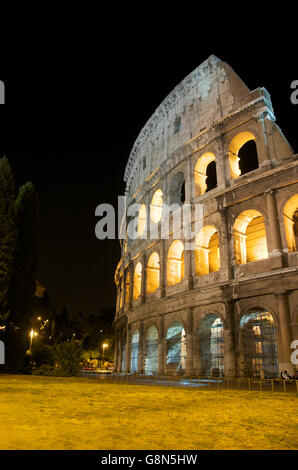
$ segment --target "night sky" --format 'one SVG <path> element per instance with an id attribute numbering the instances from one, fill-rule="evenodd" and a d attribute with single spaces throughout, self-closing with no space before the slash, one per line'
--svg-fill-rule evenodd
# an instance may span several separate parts
<path id="1" fill-rule="evenodd" d="M 45 60 L 35 66 L 36 74 L 29 67 L 20 84 L 10 69 L 0 77 L 6 84 L 6 105 L 1 110 L 0 137 L 0 156 L 5 154 L 11 163 L 18 186 L 31 180 L 38 191 L 41 203 L 42 225 L 38 279 L 47 289 L 58 310 L 65 304 L 71 312 L 96 313 L 100 308 L 115 305 L 114 271 L 120 256 L 119 241 L 100 241 L 96 239 L 94 229 L 96 224 L 95 209 L 99 203 L 116 204 L 118 195 L 124 195 L 123 175 L 130 151 L 141 129 L 167 94 L 188 74 L 212 54 L 227 62 L 251 90 L 263 86 L 270 92 L 278 124 L 294 149 L 298 153 L 297 119 L 298 107 L 290 103 L 290 83 L 298 77 L 294 62 L 288 62 L 282 48 L 265 54 L 263 48 L 243 48 L 241 54 L 231 46 L 214 47 L 210 46 L 189 47 L 186 54 L 180 53 L 167 42 L 161 49 L 148 46 L 141 55 L 126 49 L 124 54 L 99 54 L 96 60 L 88 62 L 80 57 L 80 61 L 63 64 L 63 59 L 56 68 L 52 58 L 51 67 Z"/>

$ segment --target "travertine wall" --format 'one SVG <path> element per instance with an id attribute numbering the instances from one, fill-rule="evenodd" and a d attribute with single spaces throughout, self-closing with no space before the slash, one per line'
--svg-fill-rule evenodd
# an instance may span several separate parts
<path id="1" fill-rule="evenodd" d="M 240 319 L 248 313 L 257 310 L 269 312 L 274 320 L 279 370 L 293 371 L 294 367 L 290 359 L 290 342 L 298 337 L 298 293 L 297 286 L 298 252 L 289 249 L 284 207 L 298 192 L 297 158 L 276 123 L 269 93 L 261 87 L 251 92 L 229 66 L 212 55 L 179 84 L 162 103 L 142 130 L 132 150 L 125 173 L 127 206 L 135 202 L 146 205 L 147 230 L 150 225 L 150 205 L 157 190 L 162 190 L 163 203 L 170 204 L 176 175 L 182 173 L 185 183 L 185 202 L 192 205 L 191 228 L 195 226 L 195 207 L 199 204 L 203 206 L 203 215 L 200 226 L 205 234 L 200 245 L 196 240 L 196 232 L 193 238 L 196 251 L 181 237 L 184 255 L 178 254 L 171 269 L 178 270 L 178 266 L 183 265 L 183 277 L 180 282 L 172 283 L 169 271 L 169 254 L 173 239 L 173 223 L 170 219 L 170 239 L 162 239 L 163 220 L 157 223 L 157 239 L 128 240 L 122 247 L 122 255 L 115 276 L 118 291 L 117 312 L 114 324 L 117 337 L 115 353 L 115 367 L 117 371 L 129 372 L 131 368 L 132 333 L 139 333 L 137 364 L 139 373 L 144 372 L 144 355 L 146 351 L 146 331 L 154 324 L 158 332 L 158 374 L 167 372 L 166 349 L 166 334 L 172 323 L 179 321 L 185 330 L 186 340 L 186 363 L 184 373 L 188 375 L 201 373 L 200 346 L 200 324 L 207 315 L 216 315 L 223 322 L 224 340 L 224 361 L 225 375 L 244 375 Z M 237 139 L 253 135 L 256 144 L 259 168 L 237 177 L 234 169 L 237 164 Z M 207 154 L 209 161 L 216 160 L 217 187 L 204 193 L 198 190 L 198 173 L 202 181 L 206 180 L 206 168 L 197 162 Z M 243 245 L 245 250 L 247 236 L 249 240 L 247 248 L 250 262 L 243 263 L 237 247 Z M 153 272 L 157 265 L 148 267 L 148 260 L 153 253 L 158 253 L 150 259 L 159 259 L 159 275 Z M 182 183 L 176 183 L 175 195 L 179 193 Z M 203 264 L 210 262 L 209 272 Z M 259 249 L 254 249 L 254 243 L 259 243 Z M 204 267 L 198 270 L 198 261 Z"/>

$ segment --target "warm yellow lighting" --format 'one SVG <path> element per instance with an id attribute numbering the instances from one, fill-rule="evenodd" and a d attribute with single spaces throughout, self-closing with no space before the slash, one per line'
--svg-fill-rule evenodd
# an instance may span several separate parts
<path id="1" fill-rule="evenodd" d="M 30 346 L 29 350 L 31 351 L 33 339 L 34 336 L 35 338 L 38 334 L 37 332 L 32 329 L 31 330 L 29 334 L 30 340 Z"/>
<path id="2" fill-rule="evenodd" d="M 150 216 L 152 221 L 157 224 L 161 219 L 162 217 L 163 197 L 163 193 L 161 189 L 158 189 L 154 194 L 154 195 L 151 202 L 150 209 Z"/>
<path id="3" fill-rule="evenodd" d="M 241 147 L 246 143 L 251 140 L 255 140 L 255 136 L 250 132 L 241 132 L 234 137 L 230 143 L 229 148 L 229 158 L 231 178 L 234 179 L 240 176 L 241 175 L 241 171 L 239 167 L 239 159 L 238 154 Z"/>
<path id="4" fill-rule="evenodd" d="M 130 289 L 130 272 L 128 271 L 126 275 L 126 284 L 125 299 L 125 303 L 126 305 L 129 301 Z"/>
<path id="5" fill-rule="evenodd" d="M 195 187 L 195 196 L 197 197 L 206 193 L 207 187 L 206 181 L 207 177 L 206 172 L 208 166 L 211 162 L 215 160 L 215 156 L 212 152 L 207 152 L 198 158 L 194 171 Z"/>
<path id="6" fill-rule="evenodd" d="M 287 244 L 289 252 L 293 252 L 297 251 L 298 247 L 297 224 L 297 219 L 294 215 L 298 208 L 298 194 L 296 194 L 288 200 L 284 207 L 283 213 L 284 217 L 284 223 L 286 234 Z M 295 228 L 295 223 L 296 225 L 296 231 Z"/>
<path id="7" fill-rule="evenodd" d="M 220 270 L 220 261 L 219 240 L 217 230 L 214 226 L 209 225 L 202 228 L 198 233 L 196 239 L 196 271 L 197 275 L 205 275 Z"/>
<path id="8" fill-rule="evenodd" d="M 184 247 L 183 243 L 179 240 L 175 240 L 171 245 L 168 252 L 167 267 L 167 281 L 168 285 L 173 285 L 181 282 L 184 276 Z"/>
<path id="9" fill-rule="evenodd" d="M 138 236 L 140 237 L 144 234 L 147 224 L 147 212 L 145 204 L 142 204 L 139 211 L 138 220 Z"/>
<path id="10" fill-rule="evenodd" d="M 142 264 L 139 262 L 138 262 L 135 268 L 134 274 L 133 293 L 133 300 L 135 300 L 140 296 L 141 292 L 141 288 L 142 272 Z"/>
<path id="11" fill-rule="evenodd" d="M 147 291 L 148 293 L 152 293 L 156 291 L 158 289 L 160 281 L 160 262 L 159 255 L 157 252 L 153 252 L 149 258 L 147 268 Z"/>
<path id="12" fill-rule="evenodd" d="M 252 209 L 243 212 L 239 215 L 235 222 L 233 231 L 235 260 L 237 265 L 268 258 L 267 240 L 263 215 L 256 210 Z"/>

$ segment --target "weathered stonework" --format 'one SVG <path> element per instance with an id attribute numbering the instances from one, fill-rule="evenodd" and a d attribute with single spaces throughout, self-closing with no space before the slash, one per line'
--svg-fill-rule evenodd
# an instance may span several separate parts
<path id="1" fill-rule="evenodd" d="M 118 292 L 116 315 L 114 325 L 116 334 L 115 369 L 122 372 L 151 373 L 176 373 L 185 375 L 223 373 L 227 376 L 244 376 L 252 373 L 272 376 L 274 367 L 266 365 L 265 350 L 269 343 L 269 337 L 257 339 L 256 334 L 267 334 L 270 322 L 271 346 L 278 349 L 270 355 L 276 355 L 278 370 L 295 371 L 290 359 L 290 342 L 298 338 L 298 250 L 297 244 L 290 246 L 291 240 L 295 240 L 294 214 L 297 209 L 298 181 L 297 158 L 276 123 L 269 93 L 262 87 L 251 92 L 229 66 L 212 55 L 179 84 L 160 105 L 142 130 L 132 150 L 125 172 L 127 206 L 134 202 L 146 205 L 147 228 L 150 223 L 150 205 L 156 190 L 161 189 L 164 203 L 170 204 L 173 197 L 173 180 L 179 172 L 183 175 L 185 187 L 185 203 L 204 205 L 203 229 L 207 228 L 206 240 L 194 250 L 188 250 L 183 239 L 184 251 L 172 269 L 169 259 L 173 239 L 139 239 L 122 245 L 122 256 L 115 275 Z M 257 167 L 240 174 L 240 150 L 251 140 L 255 141 L 258 163 Z M 205 155 L 216 163 L 216 187 L 205 191 L 209 163 L 204 168 Z M 170 272 L 180 262 L 183 266 L 181 279 L 169 286 Z M 208 342 L 216 325 L 221 333 L 221 340 L 214 338 L 218 359 Z M 148 294 L 148 275 L 155 276 L 153 285 L 158 281 L 158 287 Z M 158 253 L 159 265 L 155 267 L 148 266 L 149 256 Z M 135 282 L 140 282 L 140 295 L 134 298 L 133 291 Z M 138 343 L 132 343 L 133 332 L 138 332 Z M 136 274 L 137 263 L 141 263 L 141 276 Z M 162 222 L 158 222 L 157 230 L 160 235 Z M 248 349 L 252 347 L 260 350 L 254 352 Z M 173 337 L 168 333 L 172 327 Z M 202 156 L 202 165 L 197 166 Z M 180 361 L 172 358 L 180 356 Z"/>

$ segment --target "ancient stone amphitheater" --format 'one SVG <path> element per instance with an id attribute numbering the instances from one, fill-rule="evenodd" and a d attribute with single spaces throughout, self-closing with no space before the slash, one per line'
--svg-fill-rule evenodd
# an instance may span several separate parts
<path id="1" fill-rule="evenodd" d="M 181 82 L 163 101 L 141 131 L 130 154 L 125 173 L 128 215 L 126 219 L 127 237 L 122 244 L 122 255 L 115 274 L 118 295 L 114 325 L 116 338 L 115 351 L 115 370 L 119 372 L 162 375 L 179 374 L 190 376 L 276 377 L 282 370 L 294 373 L 292 342 L 298 338 L 298 186 L 297 157 L 276 122 L 270 96 L 267 90 L 260 88 L 250 91 L 229 65 L 214 56 L 210 56 Z M 129 236 L 128 224 L 133 224 L 137 237 Z M 128 213 L 131 207 L 138 208 L 137 218 Z"/>

